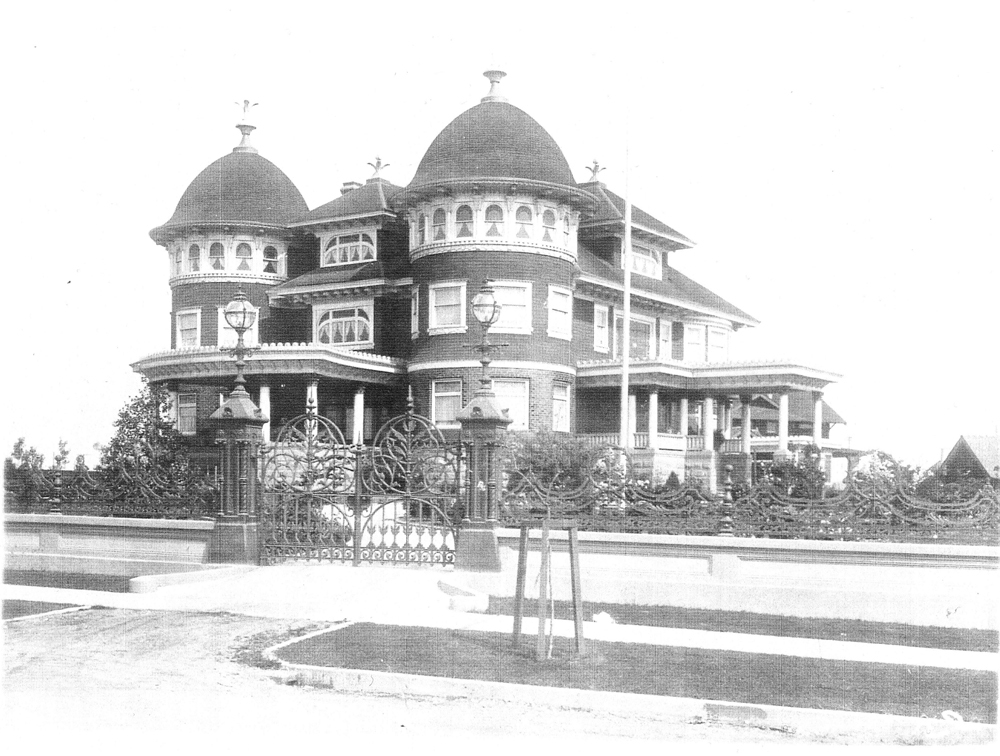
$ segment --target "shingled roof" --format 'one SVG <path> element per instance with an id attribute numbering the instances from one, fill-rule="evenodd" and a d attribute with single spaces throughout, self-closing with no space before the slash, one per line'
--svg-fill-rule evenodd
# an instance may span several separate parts
<path id="1" fill-rule="evenodd" d="M 399 190 L 399 187 L 379 177 L 369 179 L 364 185 L 349 191 L 334 199 L 294 219 L 289 225 L 293 226 L 303 226 L 328 221 L 377 215 L 385 213 L 392 214 L 387 198 Z"/>
<path id="2" fill-rule="evenodd" d="M 598 199 L 594 213 L 580 224 L 583 229 L 610 223 L 623 223 L 625 216 L 625 200 L 607 188 L 603 183 L 592 181 L 577 185 Z M 694 242 L 645 211 L 633 204 L 631 213 L 633 226 L 670 241 L 678 248 L 689 248 L 694 246 Z"/>
<path id="3" fill-rule="evenodd" d="M 666 281 L 638 275 L 632 275 L 632 290 L 635 295 L 640 296 L 645 292 L 682 304 L 689 304 L 697 307 L 714 311 L 722 315 L 734 318 L 747 325 L 755 325 L 759 323 L 755 318 L 723 299 L 710 290 L 679 272 L 676 268 L 670 267 L 666 272 Z M 578 252 L 578 261 L 582 272 L 598 278 L 606 279 L 620 287 L 624 285 L 624 272 L 599 257 L 580 244 Z"/>

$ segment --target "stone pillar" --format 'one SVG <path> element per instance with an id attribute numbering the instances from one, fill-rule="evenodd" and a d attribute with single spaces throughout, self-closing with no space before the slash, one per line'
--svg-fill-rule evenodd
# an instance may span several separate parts
<path id="1" fill-rule="evenodd" d="M 752 395 L 745 395 L 740 397 L 742 409 L 741 448 L 741 452 L 745 458 L 745 467 L 743 474 L 746 483 L 750 486 L 752 479 L 752 447 L 751 443 L 752 435 Z"/>
<path id="2" fill-rule="evenodd" d="M 714 414 L 714 401 L 712 397 L 706 396 L 703 401 L 702 408 L 702 431 L 705 451 L 710 451 L 714 449 L 714 433 L 715 429 Z"/>
<path id="3" fill-rule="evenodd" d="M 457 414 L 466 451 L 467 489 L 466 510 L 457 535 L 455 569 L 481 572 L 500 572 L 501 566 L 496 530 L 499 511 L 498 492 L 500 481 L 499 459 L 498 451 L 511 419 L 497 408 L 493 391 L 484 386 L 476 391 L 471 402 Z"/>
<path id="4" fill-rule="evenodd" d="M 631 449 L 634 445 L 634 439 L 637 428 L 637 395 L 631 392 L 628 397 L 628 408 L 627 439 L 620 440 L 620 446 Z"/>
<path id="5" fill-rule="evenodd" d="M 270 399 L 270 385 L 262 384 L 259 391 L 259 404 L 260 410 L 267 421 L 262 427 L 262 439 L 264 443 L 269 443 L 271 438 L 270 434 L 271 428 L 270 416 L 271 412 Z"/>
<path id="6" fill-rule="evenodd" d="M 789 402 L 789 396 L 787 391 L 783 391 L 779 396 L 778 442 L 778 447 L 774 457 L 789 457 L 788 442 Z"/>
<path id="7" fill-rule="evenodd" d="M 364 437 L 364 396 L 365 388 L 362 386 L 357 388 L 354 396 L 353 413 L 353 423 L 352 444 L 359 445 L 363 443 Z"/>
<path id="8" fill-rule="evenodd" d="M 813 444 L 820 448 L 822 448 L 823 397 L 822 392 L 814 391 L 813 394 L 814 405 L 813 422 Z"/>
<path id="9" fill-rule="evenodd" d="M 262 438 L 261 429 L 269 420 L 255 404 L 242 386 L 238 386 L 220 408 L 209 417 L 217 429 L 217 443 L 221 446 L 222 478 L 220 504 L 209 552 L 210 562 L 257 564 L 259 551 L 257 525 L 260 491 L 257 468 L 258 453 Z"/>
<path id="10" fill-rule="evenodd" d="M 652 388 L 649 393 L 648 404 L 648 426 L 647 430 L 649 438 L 649 443 L 648 448 L 653 449 L 658 448 L 658 417 L 659 413 L 658 404 L 658 391 Z"/>
<path id="11" fill-rule="evenodd" d="M 679 411 L 680 415 L 679 422 L 679 433 L 682 437 L 686 437 L 688 435 L 689 427 L 689 401 L 687 396 L 682 396 L 680 399 L 680 406 Z"/>

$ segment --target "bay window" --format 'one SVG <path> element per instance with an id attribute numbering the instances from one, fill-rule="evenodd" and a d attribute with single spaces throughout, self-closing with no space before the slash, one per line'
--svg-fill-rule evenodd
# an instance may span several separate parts
<path id="1" fill-rule="evenodd" d="M 349 264 L 375 260 L 377 256 L 375 243 L 371 235 L 364 233 L 356 233 L 332 237 L 328 240 L 324 249 L 321 261 L 321 267 Z"/>

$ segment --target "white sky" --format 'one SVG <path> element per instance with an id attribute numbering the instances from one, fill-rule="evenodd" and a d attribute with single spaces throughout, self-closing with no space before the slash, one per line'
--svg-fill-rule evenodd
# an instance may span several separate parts
<path id="1" fill-rule="evenodd" d="M 140 386 L 128 363 L 170 345 L 166 253 L 151 242 L 147 231 L 165 221 L 194 175 L 238 143 L 235 100 L 259 102 L 253 144 L 290 177 L 313 208 L 337 196 L 344 180 L 366 180 L 376 154 L 390 164 L 384 177 L 405 186 L 436 133 L 488 91 L 480 72 L 496 66 L 508 72 L 503 93 L 554 135 L 580 181 L 594 158 L 607 167 L 601 179 L 623 195 L 627 162 L 632 200 L 699 244 L 672 257 L 671 264 L 762 321 L 734 338 L 735 358 L 789 358 L 844 375 L 826 398 L 849 421 L 845 434 L 856 448 L 880 447 L 914 464 L 929 465 L 961 435 L 995 433 L 1000 423 L 998 396 L 1000 245 L 998 241 L 998 6 L 992 2 L 801 3 L 593 3 L 487 3 L 379 3 L 345 11 L 339 3 L 174 3 L 164 4 L 52 3 L 8 12 L 3 46 L 6 280 L 1 453 L 22 435 L 50 458 L 60 436 L 94 465 L 93 444 L 107 442 L 118 409 Z"/>

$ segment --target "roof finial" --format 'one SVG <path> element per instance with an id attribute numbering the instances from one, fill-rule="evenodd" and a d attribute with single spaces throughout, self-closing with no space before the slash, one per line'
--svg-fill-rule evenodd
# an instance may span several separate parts
<path id="1" fill-rule="evenodd" d="M 235 152 L 244 152 L 257 153 L 257 149 L 249 144 L 249 138 L 251 133 L 256 127 L 250 123 L 250 109 L 257 106 L 260 103 L 251 103 L 248 99 L 241 102 L 234 103 L 242 108 L 242 114 L 236 126 L 242 134 L 242 139 L 240 144 L 232 150 Z"/>
<path id="2" fill-rule="evenodd" d="M 597 182 L 599 173 L 605 170 L 605 168 L 600 166 L 598 161 L 595 159 L 592 166 L 588 166 L 587 168 L 591 173 L 589 181 L 592 182 Z"/>
<path id="3" fill-rule="evenodd" d="M 366 163 L 374 169 L 373 178 L 380 178 L 380 171 L 385 168 L 388 168 L 390 164 L 383 164 L 379 156 L 376 156 L 374 164 L 373 162 Z"/>
<path id="4" fill-rule="evenodd" d="M 507 99 L 498 93 L 498 87 L 501 80 L 506 76 L 505 72 L 498 70 L 487 70 L 483 75 L 491 82 L 491 87 L 488 95 L 482 98 L 480 102 L 506 102 Z"/>

